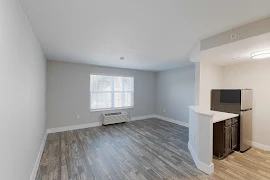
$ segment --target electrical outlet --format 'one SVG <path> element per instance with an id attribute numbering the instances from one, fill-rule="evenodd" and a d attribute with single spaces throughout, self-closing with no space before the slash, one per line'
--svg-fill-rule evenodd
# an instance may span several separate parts
<path id="1" fill-rule="evenodd" d="M 164 114 L 166 111 L 166 109 L 164 107 L 163 110 Z"/>
<path id="2" fill-rule="evenodd" d="M 80 119 L 80 115 L 75 116 L 78 118 L 76 119 Z"/>

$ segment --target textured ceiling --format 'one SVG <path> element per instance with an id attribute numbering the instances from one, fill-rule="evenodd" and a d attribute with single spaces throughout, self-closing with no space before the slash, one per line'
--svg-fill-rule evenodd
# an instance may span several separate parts
<path id="1" fill-rule="evenodd" d="M 148 70 L 159 71 L 187 65 L 189 64 L 189 53 L 199 40 L 266 17 L 270 16 L 270 0 L 205 0 L 201 1 L 197 0 L 20 0 L 48 59 L 60 61 L 83 63 L 106 66 Z M 119 61 L 121 56 L 125 57 L 125 61 Z"/>

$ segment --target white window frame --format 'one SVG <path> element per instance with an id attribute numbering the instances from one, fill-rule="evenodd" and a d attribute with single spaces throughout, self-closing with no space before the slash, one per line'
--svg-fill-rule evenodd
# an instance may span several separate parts
<path id="1" fill-rule="evenodd" d="M 133 109 L 135 105 L 134 99 L 135 93 L 135 80 L 134 76 L 126 76 L 122 75 L 108 74 L 90 74 L 89 77 L 90 81 L 89 79 L 89 93 L 90 107 L 89 105 L 90 112 L 104 111 L 117 110 L 129 109 Z M 114 108 L 103 108 L 95 109 L 91 109 L 91 86 L 90 88 L 91 84 L 91 75 L 109 76 L 124 77 L 132 78 L 133 80 L 133 94 L 132 98 L 133 106 L 122 107 Z"/>

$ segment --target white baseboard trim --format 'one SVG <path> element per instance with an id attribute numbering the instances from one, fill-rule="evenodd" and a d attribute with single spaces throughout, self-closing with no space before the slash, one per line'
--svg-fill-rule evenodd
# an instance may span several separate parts
<path id="1" fill-rule="evenodd" d="M 268 145 L 266 145 L 255 142 L 252 141 L 251 143 L 253 147 L 255 147 L 266 151 L 270 151 L 270 146 Z"/>
<path id="2" fill-rule="evenodd" d="M 188 147 L 193 159 L 195 163 L 197 168 L 202 171 L 208 174 L 212 174 L 214 171 L 214 164 L 212 163 L 209 165 L 205 164 L 200 161 L 199 160 L 195 154 L 195 153 L 190 143 L 188 141 Z"/>
<path id="3" fill-rule="evenodd" d="M 47 133 L 49 134 L 50 133 L 54 133 L 68 131 L 80 129 L 86 129 L 84 128 L 95 127 L 100 126 L 103 124 L 100 122 L 93 122 L 95 123 L 82 124 L 78 125 L 74 125 L 62 127 L 47 129 Z"/>
<path id="4" fill-rule="evenodd" d="M 143 120 L 153 118 L 156 116 L 154 115 L 148 115 L 144 116 L 132 117 L 131 116 L 130 121 L 132 121 Z"/>
<path id="5" fill-rule="evenodd" d="M 49 134 L 45 133 L 40 149 L 35 163 L 30 179 L 31 180 L 35 180 L 38 169 L 40 162 L 44 149 L 47 137 L 47 135 Z"/>
<path id="6" fill-rule="evenodd" d="M 102 126 L 102 123 L 100 122 L 93 122 L 95 123 L 82 124 L 78 125 L 74 125 L 62 127 L 54 128 L 47 129 L 47 133 L 54 133 L 68 131 L 74 130 L 87 128 L 92 127 Z M 153 118 L 157 118 L 166 121 L 183 126 L 188 127 L 188 123 L 183 122 L 178 120 L 176 120 L 169 118 L 154 114 L 152 115 L 141 116 L 135 117 L 131 117 L 130 120 L 131 121 L 143 120 Z"/>
<path id="7" fill-rule="evenodd" d="M 169 118 L 162 116 L 158 115 L 154 115 L 154 117 L 162 120 L 170 122 L 176 124 L 186 127 L 189 127 L 189 124 L 181 121 L 180 120 L 176 120 L 171 118 Z"/>
<path id="8" fill-rule="evenodd" d="M 63 127 L 60 127 L 47 129 L 47 132 L 48 134 L 53 133 L 68 131 L 82 129 L 93 127 L 102 126 L 102 122 L 95 122 L 93 123 L 83 124 L 67 126 Z M 152 118 L 154 118 L 154 115 L 148 115 L 146 116 L 132 117 L 131 116 L 130 121 L 142 120 Z"/>

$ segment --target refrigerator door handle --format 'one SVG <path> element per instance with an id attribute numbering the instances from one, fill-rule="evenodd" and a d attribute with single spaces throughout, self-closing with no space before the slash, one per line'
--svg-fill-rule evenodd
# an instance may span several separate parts
<path id="1" fill-rule="evenodd" d="M 249 109 L 241 110 L 241 112 L 249 111 L 253 109 L 251 108 Z"/>

